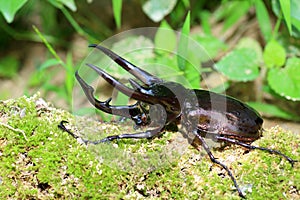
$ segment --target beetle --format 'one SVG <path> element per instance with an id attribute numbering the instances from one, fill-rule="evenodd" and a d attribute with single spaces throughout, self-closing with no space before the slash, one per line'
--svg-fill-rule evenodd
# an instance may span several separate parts
<path id="1" fill-rule="evenodd" d="M 262 128 L 263 120 L 259 113 L 244 103 L 232 97 L 212 92 L 207 90 L 193 89 L 188 89 L 178 83 L 165 81 L 147 72 L 131 63 L 105 47 L 98 45 L 92 44 L 88 47 L 96 48 L 108 56 L 115 62 L 139 80 L 142 84 L 135 80 L 129 78 L 130 87 L 126 86 L 115 78 L 96 66 L 88 63 L 87 65 L 97 73 L 111 85 L 124 94 L 133 99 L 137 100 L 136 104 L 121 106 L 114 106 L 110 104 L 112 97 L 103 102 L 94 97 L 94 89 L 83 80 L 77 70 L 75 76 L 90 103 L 104 112 L 122 117 L 129 118 L 134 121 L 137 127 L 146 126 L 150 127 L 148 130 L 135 133 L 129 133 L 109 136 L 100 140 L 93 141 L 82 139 L 83 143 L 87 143 L 97 144 L 112 141 L 117 139 L 136 138 L 134 139 L 146 138 L 151 139 L 160 135 L 167 130 L 178 131 L 178 125 L 182 125 L 180 131 L 190 144 L 198 150 L 202 147 L 208 155 L 211 161 L 224 169 L 231 179 L 241 198 L 245 197 L 232 173 L 227 166 L 215 158 L 204 138 L 210 138 L 217 142 L 239 145 L 248 149 L 257 149 L 261 150 L 284 157 L 292 166 L 296 161 L 277 150 L 251 145 L 252 142 L 258 139 L 262 136 L 263 129 Z M 59 127 L 70 134 L 75 138 L 80 138 L 64 126 L 67 121 L 61 121 Z"/>

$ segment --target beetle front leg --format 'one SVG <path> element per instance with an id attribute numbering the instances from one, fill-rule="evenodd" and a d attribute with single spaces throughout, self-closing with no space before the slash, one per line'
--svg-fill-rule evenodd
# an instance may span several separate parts
<path id="1" fill-rule="evenodd" d="M 79 139 L 84 142 L 82 143 L 88 144 L 92 144 L 97 145 L 95 144 L 103 143 L 111 141 L 118 139 L 151 139 L 158 136 L 164 131 L 164 127 L 159 127 L 154 129 L 148 130 L 144 132 L 140 132 L 136 133 L 128 134 L 115 135 L 109 136 L 100 140 L 93 141 L 89 140 L 83 139 L 73 133 L 73 132 L 66 128 L 64 124 L 69 122 L 65 121 L 61 121 L 61 122 L 58 126 L 59 128 L 68 133 L 73 137 L 76 139 Z"/>
<path id="2" fill-rule="evenodd" d="M 240 197 L 245 198 L 245 196 L 242 192 L 235 178 L 232 173 L 227 166 L 216 159 L 210 150 L 209 146 L 207 144 L 203 138 L 199 135 L 196 132 L 195 136 L 200 140 L 201 145 L 207 153 L 211 161 L 216 164 L 220 165 L 223 169 L 227 171 L 227 173 L 233 182 L 235 187 L 236 188 L 238 192 Z M 197 148 L 197 144 L 193 145 L 193 142 L 192 145 Z"/>
<path id="3" fill-rule="evenodd" d="M 293 164 L 296 162 L 299 162 L 296 160 L 294 160 L 286 155 L 277 150 L 267 148 L 263 147 L 255 146 L 244 143 L 233 139 L 219 136 L 216 136 L 216 139 L 226 142 L 233 143 L 231 144 L 236 144 L 244 147 L 248 149 L 258 149 L 264 151 L 266 151 L 272 154 L 276 154 L 281 156 L 285 158 L 292 166 L 293 168 Z"/>
<path id="4" fill-rule="evenodd" d="M 100 140 L 96 141 L 88 141 L 88 143 L 97 144 L 112 141 L 118 139 L 153 139 L 155 137 L 159 136 L 162 132 L 162 128 L 158 128 L 156 129 L 148 130 L 144 132 L 140 132 L 131 134 L 127 134 L 115 135 L 109 136 Z"/>

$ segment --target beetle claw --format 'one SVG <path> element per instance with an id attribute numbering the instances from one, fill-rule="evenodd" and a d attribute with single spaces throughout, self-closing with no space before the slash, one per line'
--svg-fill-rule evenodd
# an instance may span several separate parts
<path id="1" fill-rule="evenodd" d="M 289 158 L 288 162 L 289 160 L 290 163 L 292 167 L 294 167 L 294 163 L 299 162 L 298 160 L 294 160 L 290 158 Z"/>

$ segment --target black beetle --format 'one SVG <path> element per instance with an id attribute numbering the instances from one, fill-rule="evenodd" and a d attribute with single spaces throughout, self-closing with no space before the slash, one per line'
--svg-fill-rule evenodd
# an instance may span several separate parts
<path id="1" fill-rule="evenodd" d="M 239 145 L 249 149 L 258 149 L 282 156 L 290 162 L 292 166 L 297 161 L 276 150 L 251 145 L 249 144 L 262 136 L 262 128 L 263 120 L 259 114 L 252 108 L 238 100 L 231 97 L 204 90 L 195 90 L 187 89 L 180 84 L 175 82 L 167 82 L 141 69 L 104 47 L 92 44 L 90 47 L 96 48 L 104 53 L 144 84 L 141 85 L 133 79 L 129 79 L 132 89 L 121 83 L 101 69 L 92 64 L 86 64 L 95 71 L 110 84 L 121 92 L 138 101 L 135 104 L 126 106 L 114 106 L 110 105 L 111 98 L 103 102 L 93 97 L 94 89 L 89 85 L 79 76 L 77 71 L 75 75 L 90 103 L 104 112 L 132 119 L 137 126 L 144 126 L 148 125 L 153 128 L 142 132 L 109 136 L 103 139 L 96 141 L 82 140 L 86 143 L 96 144 L 111 141 L 116 139 L 133 138 L 146 138 L 151 139 L 161 134 L 166 130 L 172 130 L 180 124 L 182 127 L 180 132 L 188 139 L 189 143 L 197 149 L 203 147 L 209 156 L 212 162 L 217 164 L 227 171 L 241 197 L 245 197 L 228 167 L 216 159 L 211 152 L 204 138 L 210 138 L 218 142 L 222 142 L 226 143 Z M 70 134 L 75 138 L 79 138 L 64 126 L 65 121 L 61 121 L 59 127 Z"/>

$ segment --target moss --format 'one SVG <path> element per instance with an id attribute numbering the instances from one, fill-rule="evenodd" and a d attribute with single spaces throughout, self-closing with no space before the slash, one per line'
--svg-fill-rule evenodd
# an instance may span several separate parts
<path id="1" fill-rule="evenodd" d="M 98 139 L 108 135 L 134 131 L 127 123 L 102 123 L 83 118 L 75 119 L 70 113 L 54 108 L 36 95 L 30 98 L 22 97 L 18 99 L 0 102 L 0 196 L 5 199 L 39 199 L 75 198 L 86 199 L 90 198 L 101 199 L 132 199 L 136 198 L 171 199 L 239 199 L 231 181 L 224 170 L 212 164 L 204 152 L 199 152 L 185 144 L 178 143 L 172 146 L 178 138 L 178 134 L 168 133 L 151 141 L 143 140 L 122 140 L 106 144 L 84 146 L 80 144 L 73 138 L 66 133 L 61 131 L 57 126 L 62 119 L 70 121 L 69 127 L 79 135 L 88 138 Z M 247 199 L 299 199 L 300 167 L 296 162 L 293 169 L 286 160 L 281 157 L 260 151 L 247 151 L 239 147 L 232 146 L 220 151 L 213 151 L 214 155 L 231 169 L 241 187 L 247 189 Z M 298 161 L 300 156 L 299 144 L 300 137 L 279 127 L 275 127 L 264 132 L 264 136 L 253 144 L 279 150 Z M 176 147 L 181 145 L 185 147 L 176 154 Z"/>

